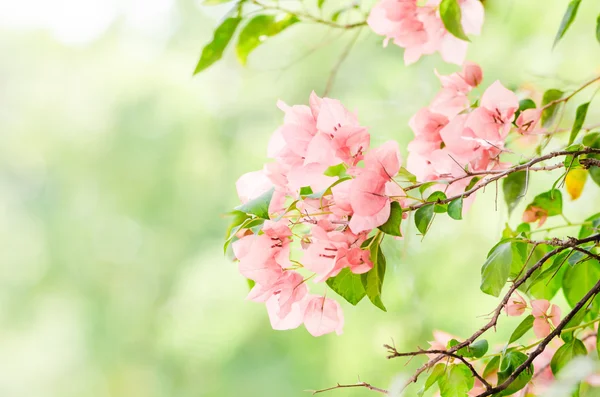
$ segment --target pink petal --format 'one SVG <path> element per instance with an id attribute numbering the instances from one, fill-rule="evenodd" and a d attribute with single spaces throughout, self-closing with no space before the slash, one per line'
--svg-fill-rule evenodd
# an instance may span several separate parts
<path id="1" fill-rule="evenodd" d="M 548 300 L 542 299 L 538 299 L 540 300 L 532 300 L 531 303 L 532 311 L 532 315 L 537 318 L 545 318 L 546 314 L 546 313 L 550 307 L 550 303 Z"/>
<path id="2" fill-rule="evenodd" d="M 352 232 L 356 234 L 360 233 L 364 231 L 369 231 L 385 223 L 389 218 L 391 210 L 391 206 L 389 200 L 380 211 L 374 215 L 368 216 L 359 215 L 355 213 L 352 217 L 349 223 L 349 226 Z"/>
<path id="3" fill-rule="evenodd" d="M 547 321 L 547 320 L 540 318 L 535 317 L 533 326 L 534 334 L 539 338 L 544 338 L 550 334 L 551 332 L 551 328 Z"/>
<path id="4" fill-rule="evenodd" d="M 262 170 L 260 171 L 255 171 L 244 174 L 237 180 L 236 185 L 238 196 L 241 202 L 244 203 L 258 197 L 262 194 L 270 190 L 273 186 L 273 185 L 269 179 Z"/>
<path id="5" fill-rule="evenodd" d="M 313 296 L 308 302 L 304 316 L 304 323 L 309 333 L 315 337 L 336 331 L 337 335 L 341 335 L 344 322 L 344 318 L 339 304 L 337 301 L 327 298 L 319 296 Z"/>

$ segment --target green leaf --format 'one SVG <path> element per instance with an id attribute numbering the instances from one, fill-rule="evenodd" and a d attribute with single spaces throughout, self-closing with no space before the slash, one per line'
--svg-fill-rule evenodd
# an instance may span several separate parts
<path id="1" fill-rule="evenodd" d="M 241 31 L 236 48 L 236 52 L 238 59 L 242 65 L 246 64 L 249 54 L 269 37 L 271 37 L 281 32 L 288 27 L 300 21 L 294 14 L 287 14 L 283 17 L 272 15 L 258 15 L 251 19 Z"/>
<path id="2" fill-rule="evenodd" d="M 584 135 L 583 142 L 584 145 L 592 148 L 600 149 L 600 133 L 592 133 L 585 136 Z M 592 179 L 596 184 L 600 186 L 600 167 L 593 166 L 588 169 L 590 175 Z M 591 154 L 587 156 L 590 158 L 600 159 L 600 155 Z"/>
<path id="3" fill-rule="evenodd" d="M 515 120 L 519 116 L 522 111 L 529 109 L 533 109 L 537 108 L 535 102 L 531 99 L 527 98 L 519 101 L 519 107 L 515 115 Z"/>
<path id="4" fill-rule="evenodd" d="M 233 229 L 240 225 L 249 218 L 249 215 L 244 212 L 240 211 L 233 211 L 228 214 L 229 215 L 233 217 L 231 222 L 226 232 L 226 240 L 230 238 L 232 233 Z"/>
<path id="5" fill-rule="evenodd" d="M 582 104 L 578 107 L 576 112 L 576 116 L 571 132 L 568 144 L 571 145 L 574 141 L 583 126 L 587 113 L 590 102 Z"/>
<path id="6" fill-rule="evenodd" d="M 432 386 L 443 376 L 445 375 L 446 368 L 446 364 L 438 364 L 434 366 L 434 367 L 422 388 L 416 393 L 420 397 Z"/>
<path id="7" fill-rule="evenodd" d="M 488 341 L 484 339 L 477 341 L 470 345 L 459 349 L 456 353 L 464 357 L 471 358 L 479 358 L 484 356 L 488 350 L 489 346 Z"/>
<path id="8" fill-rule="evenodd" d="M 589 312 L 588 310 L 579 310 L 573 317 L 565 326 L 564 329 L 572 328 L 580 325 L 585 317 Z M 566 332 L 563 331 L 560 336 L 566 343 L 572 340 L 574 335 L 575 330 L 571 330 Z"/>
<path id="9" fill-rule="evenodd" d="M 235 210 L 254 215 L 260 218 L 269 219 L 269 215 L 268 210 L 274 192 L 274 188 L 269 190 L 256 198 L 245 203 L 235 208 Z"/>
<path id="10" fill-rule="evenodd" d="M 263 223 L 264 223 L 264 219 L 258 218 L 246 218 L 243 223 L 234 227 L 229 231 L 229 235 L 224 244 L 224 252 L 226 255 L 230 244 L 234 241 L 235 235 L 239 230 L 246 229 L 252 229 L 255 234 L 254 228 L 258 227 L 262 227 Z"/>
<path id="11" fill-rule="evenodd" d="M 437 383 L 439 384 L 441 397 L 466 397 L 468 393 L 474 385 L 474 378 L 468 368 L 463 363 L 458 365 L 452 365 L 449 370 L 446 370 L 446 376 L 440 376 Z"/>
<path id="12" fill-rule="evenodd" d="M 386 269 L 386 261 L 378 241 L 377 243 L 371 244 L 370 251 L 370 258 L 373 264 L 373 268 L 369 271 L 361 275 L 362 283 L 367 295 L 372 303 L 377 307 L 384 311 L 387 311 L 381 299 L 382 287 Z"/>
<path id="13" fill-rule="evenodd" d="M 600 212 L 589 217 L 584 221 L 591 224 L 587 225 L 583 225 L 580 229 L 578 237 L 580 239 L 586 238 L 598 232 L 600 228 Z"/>
<path id="14" fill-rule="evenodd" d="M 599 43 L 600 43 L 600 14 L 597 18 L 596 23 L 596 38 Z"/>
<path id="15" fill-rule="evenodd" d="M 573 339 L 559 348 L 555 353 L 550 363 L 550 367 L 553 374 L 557 375 L 560 370 L 569 362 L 575 357 L 582 355 L 587 355 L 587 350 L 585 346 L 581 340 L 577 339 Z"/>
<path id="16" fill-rule="evenodd" d="M 224 51 L 234 34 L 237 27 L 243 18 L 236 17 L 234 18 L 227 18 L 215 29 L 212 41 L 203 48 L 200 58 L 195 68 L 194 75 L 199 73 L 210 66 L 221 58 Z"/>
<path id="17" fill-rule="evenodd" d="M 448 215 L 453 219 L 457 220 L 461 220 L 462 218 L 463 197 L 462 196 L 456 199 L 455 199 L 448 204 Z"/>
<path id="18" fill-rule="evenodd" d="M 439 6 L 440 15 L 446 30 L 456 37 L 462 40 L 466 41 L 470 41 L 464 31 L 462 25 L 461 19 L 462 15 L 460 7 L 457 0 L 442 0 Z"/>
<path id="19" fill-rule="evenodd" d="M 403 177 L 408 181 L 414 183 L 416 183 L 417 179 L 415 175 L 411 173 L 403 167 L 401 167 L 399 172 L 398 175 Z"/>
<path id="20" fill-rule="evenodd" d="M 421 186 L 419 186 L 419 192 L 422 194 L 430 187 L 438 185 L 440 183 L 437 181 L 429 181 L 431 182 L 426 182 L 421 184 Z"/>
<path id="21" fill-rule="evenodd" d="M 447 199 L 447 198 L 446 194 L 441 191 L 435 191 L 428 197 L 426 201 L 428 202 L 435 203 L 434 206 L 434 212 L 437 213 L 443 213 L 447 212 L 447 204 L 440 204 L 436 203 L 439 202 Z"/>
<path id="22" fill-rule="evenodd" d="M 383 225 L 379 226 L 379 230 L 380 230 L 389 235 L 396 236 L 402 236 L 400 228 L 401 223 L 402 219 L 402 209 L 399 203 L 395 201 L 391 202 L 391 210 L 390 215 L 387 221 Z"/>
<path id="23" fill-rule="evenodd" d="M 499 366 L 501 357 L 499 356 L 493 356 L 491 360 L 487 363 L 485 367 L 482 375 L 484 379 L 488 377 L 490 375 L 497 371 Z"/>
<path id="24" fill-rule="evenodd" d="M 319 9 L 321 9 L 322 8 L 324 3 L 325 3 L 325 0 L 318 0 L 317 4 Z"/>
<path id="25" fill-rule="evenodd" d="M 566 32 L 572 23 L 575 18 L 581 0 L 572 0 L 569 4 L 564 14 L 558 30 L 554 41 L 553 48 L 563 36 Z"/>
<path id="26" fill-rule="evenodd" d="M 528 176 L 526 171 L 519 171 L 508 175 L 507 177 L 503 179 L 503 183 L 502 187 L 505 201 L 507 205 L 509 214 L 510 215 L 511 213 L 525 194 L 526 190 L 527 180 Z"/>
<path id="27" fill-rule="evenodd" d="M 481 275 L 482 277 L 480 289 L 485 293 L 493 296 L 498 297 L 509 276 L 511 265 L 513 261 L 513 257 L 512 242 L 506 242 L 496 246 L 490 252 L 481 270 Z"/>
<path id="28" fill-rule="evenodd" d="M 573 266 L 567 266 L 562 281 L 563 291 L 566 299 L 570 306 L 574 307 L 595 284 L 600 278 L 600 263 L 595 260 L 586 260 L 588 261 L 580 262 Z M 600 297 L 596 297 L 593 302 L 592 309 L 592 314 L 597 314 L 600 309 Z"/>
<path id="29" fill-rule="evenodd" d="M 347 177 L 348 175 L 346 172 L 346 166 L 342 163 L 339 164 L 334 166 L 331 166 L 324 171 L 324 175 L 332 177 Z"/>
<path id="30" fill-rule="evenodd" d="M 523 320 L 517 327 L 513 332 L 509 339 L 509 344 L 515 342 L 519 339 L 533 327 L 534 317 L 535 316 L 530 315 L 526 316 Z"/>
<path id="31" fill-rule="evenodd" d="M 363 299 L 366 294 L 361 278 L 361 275 L 352 273 L 349 268 L 344 268 L 337 276 L 327 279 L 326 283 L 330 288 L 352 305 L 356 305 Z"/>
<path id="32" fill-rule="evenodd" d="M 545 128 L 551 125 L 560 104 L 561 103 L 557 103 L 544 109 L 541 116 L 542 124 Z M 550 103 L 561 98 L 563 95 L 563 91 L 556 89 L 549 89 L 544 93 L 542 101 L 542 106 L 548 105 Z"/>
<path id="33" fill-rule="evenodd" d="M 473 177 L 470 181 L 466 188 L 465 187 L 465 192 L 471 190 L 481 178 L 482 177 Z"/>
<path id="34" fill-rule="evenodd" d="M 246 279 L 249 290 L 251 290 L 255 285 L 255 281 L 250 279 Z"/>
<path id="35" fill-rule="evenodd" d="M 598 333 L 596 337 L 596 351 L 599 357 L 600 357 L 600 342 L 599 344 L 600 333 Z"/>
<path id="36" fill-rule="evenodd" d="M 418 209 L 415 213 L 415 223 L 417 228 L 424 237 L 430 225 L 433 218 L 434 212 L 434 204 L 428 204 Z"/>
<path id="37" fill-rule="evenodd" d="M 516 368 L 517 368 L 526 361 L 528 356 L 526 354 L 516 351 L 510 351 L 503 357 L 498 374 L 498 385 L 503 383 L 512 375 Z M 527 384 L 531 379 L 533 375 L 533 365 L 530 365 L 529 367 L 519 374 L 515 380 L 502 392 L 497 395 L 502 396 L 510 395 L 520 390 L 527 385 Z"/>

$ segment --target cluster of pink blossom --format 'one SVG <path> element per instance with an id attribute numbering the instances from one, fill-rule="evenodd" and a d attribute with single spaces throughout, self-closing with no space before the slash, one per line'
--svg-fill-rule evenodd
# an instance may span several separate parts
<path id="1" fill-rule="evenodd" d="M 257 235 L 245 229 L 238 232 L 239 239 L 232 244 L 242 275 L 256 283 L 247 299 L 265 302 L 273 329 L 292 329 L 303 323 L 311 334 L 316 336 L 335 331 L 340 334 L 344 319 L 338 302 L 325 297 L 309 294 L 304 278 L 297 270 L 304 269 L 315 282 L 322 282 L 348 268 L 353 274 L 367 273 L 373 266 L 368 245 L 363 247 L 370 232 L 387 221 L 390 216 L 391 202 L 405 199 L 404 190 L 392 179 L 399 171 L 402 162 L 396 142 L 388 142 L 376 149 L 370 149 L 370 136 L 366 128 L 358 123 L 356 115 L 350 112 L 337 100 L 319 97 L 312 92 L 308 106 L 277 104 L 285 114 L 284 123 L 273 135 L 270 141 L 268 155 L 276 161 L 265 165 L 263 170 L 243 175 L 236 184 L 240 201 L 247 202 L 273 189 L 273 194 L 269 206 L 270 220 L 265 221 L 261 231 Z M 299 237 L 297 247 L 303 256 L 297 260 L 290 259 L 293 236 Z M 331 167 L 341 168 L 343 176 L 326 176 Z M 300 194 L 307 190 L 318 194 Z"/>
<path id="2" fill-rule="evenodd" d="M 449 33 L 444 26 L 438 9 L 441 0 L 429 0 L 423 5 L 418 5 L 418 0 L 382 0 L 371 9 L 367 23 L 375 33 L 386 37 L 385 46 L 390 39 L 397 45 L 405 49 L 404 56 L 405 64 L 411 64 L 415 62 L 423 55 L 439 52 L 444 61 L 461 65 L 465 60 L 468 42 L 460 39 Z M 484 8 L 479 0 L 459 0 L 461 12 L 461 25 L 465 33 L 479 35 L 483 24 L 484 16 Z"/>
<path id="3" fill-rule="evenodd" d="M 504 150 L 505 140 L 511 129 L 515 114 L 519 107 L 517 95 L 504 87 L 498 80 L 485 90 L 477 106 L 470 104 L 468 93 L 482 81 L 482 70 L 477 64 L 467 62 L 460 72 L 445 76 L 437 74 L 443 87 L 428 107 L 423 108 L 408 122 L 416 137 L 408 146 L 409 154 L 407 161 L 407 169 L 418 177 L 419 181 L 431 181 L 449 179 L 459 179 L 447 187 L 446 193 L 455 194 L 462 192 L 472 179 L 467 172 L 486 171 L 509 166 L 501 161 L 499 157 Z M 518 127 L 526 120 L 529 128 L 534 123 L 524 118 L 522 113 L 517 122 Z"/>
<path id="4" fill-rule="evenodd" d="M 559 307 L 544 299 L 539 299 L 530 301 L 532 314 L 534 318 L 533 329 L 536 336 L 540 338 L 544 338 L 550 334 L 552 330 L 551 323 L 555 328 L 561 322 L 561 311 Z M 510 316 L 521 316 L 529 307 L 526 301 L 521 295 L 516 292 L 512 295 L 505 308 L 506 313 Z"/>

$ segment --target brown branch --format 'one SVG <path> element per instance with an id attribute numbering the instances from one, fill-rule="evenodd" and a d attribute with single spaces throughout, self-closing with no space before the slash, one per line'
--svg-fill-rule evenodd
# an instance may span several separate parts
<path id="1" fill-rule="evenodd" d="M 440 180 L 423 182 L 408 186 L 402 188 L 406 191 L 412 190 L 418 188 L 423 185 L 432 182 L 437 182 L 451 184 L 459 181 L 466 178 L 474 176 L 480 176 L 495 175 L 504 173 L 507 170 L 487 170 L 483 171 L 470 171 L 467 175 L 459 177 L 454 179 L 446 180 Z M 563 162 L 548 166 L 532 167 L 527 170 L 529 171 L 549 171 L 565 167 Z"/>
<path id="2" fill-rule="evenodd" d="M 537 270 L 549 259 L 555 255 L 567 249 L 590 242 L 596 241 L 600 241 L 600 233 L 583 239 L 568 239 L 564 244 L 545 254 L 538 262 L 528 269 L 521 279 L 514 281 L 512 285 L 504 296 L 500 303 L 492 313 L 492 316 L 488 323 L 479 329 L 468 338 L 462 342 L 454 346 L 447 351 L 450 353 L 454 353 L 460 349 L 470 345 L 489 329 L 496 326 L 499 317 L 503 308 L 508 302 L 513 293 Z M 406 382 L 404 388 L 406 388 L 409 384 L 417 381 L 420 374 L 429 369 L 446 356 L 441 354 L 433 358 L 416 370 L 412 377 Z"/>
<path id="3" fill-rule="evenodd" d="M 254 4 L 260 7 L 265 10 L 272 10 L 286 13 L 295 15 L 298 17 L 314 22 L 326 25 L 332 27 L 343 29 L 351 29 L 360 27 L 364 26 L 368 23 L 365 21 L 347 24 L 339 24 L 333 21 L 331 21 L 306 13 L 298 11 L 289 10 L 281 7 L 277 5 L 266 4 L 261 1 L 257 0 L 249 0 Z"/>
<path id="4" fill-rule="evenodd" d="M 534 351 L 529 354 L 527 359 L 501 384 L 478 395 L 477 397 L 484 397 L 501 392 L 507 388 L 516 380 L 520 373 L 524 371 L 532 364 L 533 360 L 543 352 L 548 344 L 556 337 L 560 335 L 561 332 L 567 324 L 587 303 L 591 299 L 600 292 L 600 279 L 597 282 L 575 306 L 563 319 L 555 329 L 545 338 L 541 342 Z"/>
<path id="5" fill-rule="evenodd" d="M 579 160 L 579 163 L 586 169 L 588 169 L 593 166 L 600 167 L 600 160 L 592 158 L 585 158 L 587 159 L 583 159 Z"/>
<path id="6" fill-rule="evenodd" d="M 576 151 L 563 150 L 549 153 L 543 156 L 535 158 L 523 164 L 512 167 L 505 170 L 488 179 L 483 179 L 475 186 L 469 190 L 446 199 L 433 202 L 427 202 L 427 201 L 409 206 L 403 209 L 404 212 L 416 210 L 426 205 L 435 204 L 447 204 L 454 200 L 462 197 L 464 198 L 468 197 L 475 192 L 493 182 L 503 178 L 513 173 L 529 169 L 533 165 L 560 156 L 578 156 L 584 154 L 588 154 L 592 153 L 596 154 L 600 154 L 600 149 L 586 147 L 586 148 Z"/>
<path id="7" fill-rule="evenodd" d="M 363 387 L 370 390 L 386 395 L 388 394 L 388 391 L 384 389 L 376 387 L 368 383 L 359 381 L 358 383 L 354 384 L 350 384 L 344 385 L 339 383 L 335 386 L 323 389 L 317 390 L 306 390 L 312 393 L 312 395 L 329 391 L 337 389 L 346 388 L 352 388 Z"/>
<path id="8" fill-rule="evenodd" d="M 408 352 L 402 353 L 398 352 L 396 348 L 386 344 L 385 343 L 384 348 L 388 349 L 389 354 L 386 358 L 390 359 L 398 357 L 409 357 L 421 355 L 432 354 L 439 354 L 454 358 L 459 360 L 463 362 L 469 369 L 473 375 L 475 377 L 484 385 L 487 390 L 491 389 L 492 387 L 475 369 L 470 362 L 467 361 L 463 356 L 450 352 L 446 350 L 432 349 L 428 350 L 421 350 L 413 352 Z"/>
<path id="9" fill-rule="evenodd" d="M 550 102 L 542 107 L 542 110 L 550 107 L 559 103 L 566 102 L 567 102 L 573 97 L 580 92 L 589 86 L 598 81 L 600 81 L 600 76 L 597 76 L 585 83 L 570 94 L 568 96 L 560 98 Z"/>

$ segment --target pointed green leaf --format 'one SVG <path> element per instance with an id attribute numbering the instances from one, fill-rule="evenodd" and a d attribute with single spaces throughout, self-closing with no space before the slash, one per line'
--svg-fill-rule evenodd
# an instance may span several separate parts
<path id="1" fill-rule="evenodd" d="M 507 205 L 509 214 L 512 212 L 524 195 L 526 191 L 527 180 L 528 176 L 526 171 L 518 171 L 520 172 L 515 172 L 509 175 L 503 179 L 502 187 L 505 201 Z"/>
<path id="2" fill-rule="evenodd" d="M 228 18 L 219 25 L 214 32 L 213 40 L 203 48 L 202 53 L 195 69 L 194 75 L 202 71 L 210 66 L 217 61 L 222 58 L 223 52 L 229 43 L 234 34 L 236 29 L 242 18 L 237 17 L 233 18 Z"/>
<path id="3" fill-rule="evenodd" d="M 380 246 L 379 242 L 376 242 L 370 245 L 370 258 L 373 264 L 373 268 L 369 271 L 361 275 L 362 283 L 368 297 L 374 305 L 384 311 L 387 311 L 381 299 L 382 287 L 385 275 L 386 267 L 386 261 Z"/>
<path id="4" fill-rule="evenodd" d="M 553 48 L 564 35 L 574 20 L 576 16 L 578 8 L 580 4 L 581 0 L 572 0 L 569 4 L 564 14 L 562 19 L 554 41 Z"/>
<path id="5" fill-rule="evenodd" d="M 533 327 L 534 317 L 531 315 L 526 316 L 523 320 L 517 327 L 513 332 L 509 339 L 509 344 L 515 342 L 519 339 Z"/>
<path id="6" fill-rule="evenodd" d="M 468 393 L 474 385 L 474 378 L 468 368 L 463 364 L 451 365 L 446 372 L 446 376 L 439 377 L 438 381 L 441 397 L 466 397 Z"/>
<path id="7" fill-rule="evenodd" d="M 583 104 L 578 107 L 576 112 L 576 116 L 571 132 L 568 144 L 571 145 L 576 138 L 579 132 L 583 126 L 587 113 L 588 109 L 590 103 L 588 102 Z"/>
<path id="8" fill-rule="evenodd" d="M 481 275 L 482 277 L 480 289 L 487 294 L 498 297 L 508 278 L 513 258 L 512 242 L 506 242 L 498 245 L 489 253 L 486 261 L 481 270 Z"/>
<path id="9" fill-rule="evenodd" d="M 484 379 L 486 378 L 498 370 L 500 362 L 501 357 L 499 356 L 493 356 L 491 360 L 487 363 L 485 367 L 482 375 Z"/>
<path id="10" fill-rule="evenodd" d="M 442 0 L 439 7 L 440 16 L 445 27 L 447 31 L 451 33 L 454 36 L 460 39 L 465 41 L 469 41 L 469 40 L 463 29 L 461 20 L 462 16 L 461 8 L 457 0 Z"/>
<path id="11" fill-rule="evenodd" d="M 462 196 L 456 199 L 455 199 L 448 204 L 448 215 L 453 219 L 457 220 L 461 220 L 462 218 L 463 197 Z"/>
<path id="12" fill-rule="evenodd" d="M 269 219 L 269 215 L 268 210 L 274 192 L 274 188 L 269 190 L 256 198 L 245 203 L 235 208 L 235 210 L 254 215 L 260 218 Z"/>
<path id="13" fill-rule="evenodd" d="M 598 261 L 594 260 L 588 260 L 578 263 L 573 266 L 567 266 L 562 281 L 563 291 L 566 299 L 570 306 L 574 307 L 595 284 L 600 278 L 600 265 Z M 600 309 L 600 297 L 597 296 L 593 301 L 592 310 L 593 313 L 597 314 Z"/>
<path id="14" fill-rule="evenodd" d="M 516 368 L 517 368 L 526 361 L 528 357 L 526 354 L 516 351 L 510 351 L 502 359 L 498 374 L 498 385 L 502 384 L 505 381 L 512 375 Z M 515 380 L 502 392 L 497 395 L 504 396 L 513 394 L 525 387 L 531 379 L 533 375 L 533 364 L 531 366 L 519 374 Z"/>
<path id="15" fill-rule="evenodd" d="M 576 356 L 587 355 L 587 350 L 585 346 L 581 340 L 577 339 L 574 339 L 567 343 L 566 343 L 557 350 L 551 360 L 550 365 L 551 370 L 554 375 L 557 375 L 560 370 L 569 362 Z"/>
<path id="16" fill-rule="evenodd" d="M 597 18 L 596 23 L 596 38 L 599 43 L 600 43 L 600 14 Z"/>
<path id="17" fill-rule="evenodd" d="M 428 197 L 426 201 L 431 203 L 435 203 L 437 204 L 434 204 L 434 212 L 437 213 L 443 213 L 447 212 L 447 204 L 443 204 L 436 203 L 442 201 L 447 199 L 447 197 L 445 193 L 441 191 L 435 191 Z"/>
<path id="18" fill-rule="evenodd" d="M 402 209 L 399 203 L 395 201 L 391 202 L 391 210 L 390 215 L 387 221 L 382 225 L 378 229 L 389 235 L 396 236 L 402 236 L 400 228 L 402 219 Z"/>
<path id="19" fill-rule="evenodd" d="M 579 231 L 578 238 L 581 239 L 588 237 L 599 231 L 600 227 L 600 212 L 589 217 L 584 221 L 588 224 L 582 226 Z"/>
<path id="20" fill-rule="evenodd" d="M 335 292 L 351 304 L 354 305 L 358 304 L 364 297 L 366 293 L 361 280 L 361 275 L 352 273 L 349 268 L 344 268 L 337 276 L 327 279 L 326 283 Z"/>
<path id="21" fill-rule="evenodd" d="M 249 54 L 269 37 L 271 37 L 281 32 L 288 27 L 300 21 L 294 14 L 287 14 L 283 17 L 272 15 L 258 15 L 251 19 L 241 31 L 236 48 L 236 52 L 238 59 L 242 65 L 246 64 Z"/>
<path id="22" fill-rule="evenodd" d="M 433 217 L 434 213 L 434 204 L 428 204 L 418 209 L 415 213 L 415 222 L 417 229 L 422 233 L 420 234 L 425 235 L 428 229 Z"/>
<path id="23" fill-rule="evenodd" d="M 560 104 L 561 103 L 557 103 L 545 108 L 542 112 L 541 119 L 543 127 L 547 127 L 551 125 Z M 563 91 L 555 89 L 549 89 L 544 93 L 542 101 L 542 106 L 547 105 L 556 100 L 560 99 L 563 95 Z"/>

